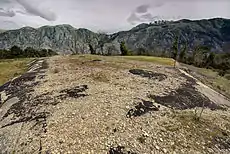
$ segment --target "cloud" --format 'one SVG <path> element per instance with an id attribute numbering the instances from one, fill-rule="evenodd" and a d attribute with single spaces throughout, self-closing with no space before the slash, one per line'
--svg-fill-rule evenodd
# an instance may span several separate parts
<path id="1" fill-rule="evenodd" d="M 135 25 L 142 22 L 152 22 L 158 20 L 162 19 L 161 18 L 160 16 L 154 16 L 150 13 L 148 13 L 141 15 L 137 15 L 136 13 L 132 13 L 127 20 L 131 25 Z"/>
<path id="2" fill-rule="evenodd" d="M 164 2 L 163 1 L 159 1 L 159 0 L 155 2 L 152 7 L 156 8 L 159 7 L 163 6 L 164 4 Z"/>
<path id="3" fill-rule="evenodd" d="M 0 0 L 0 9 L 0 30 L 2 27 L 9 29 L 16 27 L 13 23 L 6 23 L 3 21 L 11 21 L 15 23 L 20 27 L 24 26 L 39 27 L 45 25 L 72 24 L 71 25 L 77 28 L 87 28 L 95 32 L 99 30 L 107 31 L 111 33 L 123 30 L 127 30 L 132 28 L 134 24 L 139 24 L 143 22 L 151 22 L 154 20 L 176 20 L 184 18 L 193 20 L 196 19 L 204 19 L 219 17 L 226 18 L 230 18 L 229 7 L 230 9 L 230 0 L 195 0 L 191 1 L 187 0 Z M 49 10 L 50 7 L 53 11 Z M 222 9 L 215 9 L 220 8 Z"/>
<path id="4" fill-rule="evenodd" d="M 135 25 L 137 21 L 138 22 L 141 22 L 141 19 L 135 14 L 137 13 L 132 13 L 128 18 L 127 20 L 130 24 Z"/>
<path id="5" fill-rule="evenodd" d="M 20 26 L 16 23 L 12 21 L 1 21 L 0 19 L 0 25 L 1 25 L 0 29 L 13 29 L 20 28 Z"/>
<path id="6" fill-rule="evenodd" d="M 132 25 L 134 25 L 141 22 L 151 22 L 155 20 L 159 20 L 159 16 L 155 16 L 151 13 L 148 11 L 151 11 L 164 5 L 165 2 L 163 2 L 158 0 L 151 3 L 151 5 L 149 4 L 144 4 L 140 5 L 137 7 L 135 9 L 130 15 L 127 19 L 127 22 L 131 24 Z"/>
<path id="7" fill-rule="evenodd" d="M 33 5 L 34 4 L 30 1 L 24 0 L 17 0 L 17 2 L 23 6 L 27 13 L 32 14 L 36 16 L 40 16 L 40 17 L 45 19 L 49 21 L 55 21 L 57 17 L 56 18 L 56 14 L 49 10 L 50 9 L 41 8 L 37 6 Z"/>
<path id="8" fill-rule="evenodd" d="M 148 14 L 141 15 L 140 17 L 143 22 L 148 21 L 146 22 L 151 22 L 157 20 L 162 20 L 163 17 L 159 16 L 160 15 L 154 16 L 150 13 L 146 13 Z"/>
<path id="9" fill-rule="evenodd" d="M 149 11 L 147 10 L 151 7 L 150 6 L 149 4 L 146 4 L 138 6 L 135 10 L 136 13 L 145 13 Z"/>
<path id="10" fill-rule="evenodd" d="M 141 15 L 141 17 L 139 18 L 144 19 L 150 21 L 154 19 L 153 15 L 150 13 L 146 13 L 148 14 Z"/>
<path id="11" fill-rule="evenodd" d="M 6 10 L 2 8 L 0 8 L 0 16 L 11 17 L 15 16 L 16 15 L 14 11 L 10 10 Z"/>

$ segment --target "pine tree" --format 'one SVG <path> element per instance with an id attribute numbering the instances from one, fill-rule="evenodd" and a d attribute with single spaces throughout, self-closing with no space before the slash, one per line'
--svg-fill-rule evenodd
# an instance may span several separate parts
<path id="1" fill-rule="evenodd" d="M 126 56 L 124 55 L 129 55 L 129 52 L 125 44 L 126 43 L 122 41 L 120 45 L 120 47 L 121 55 Z"/>

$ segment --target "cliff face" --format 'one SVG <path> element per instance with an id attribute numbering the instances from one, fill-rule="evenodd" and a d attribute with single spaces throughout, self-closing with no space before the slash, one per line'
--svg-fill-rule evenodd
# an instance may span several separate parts
<path id="1" fill-rule="evenodd" d="M 38 49 L 43 48 L 51 48 L 62 53 L 89 53 L 89 43 L 98 53 L 111 53 L 115 54 L 119 53 L 119 44 L 121 41 L 125 41 L 128 48 L 134 51 L 141 48 L 154 52 L 156 51 L 161 52 L 170 50 L 173 41 L 176 35 L 180 36 L 181 43 L 187 43 L 190 49 L 191 48 L 197 45 L 206 45 L 217 51 L 222 51 L 228 47 L 230 42 L 230 20 L 226 19 L 216 18 L 217 19 L 189 21 L 191 20 L 183 20 L 172 22 L 166 22 L 154 24 L 141 24 L 128 31 L 124 31 L 109 35 L 98 34 L 86 29 L 77 29 L 69 25 L 45 26 L 35 29 L 30 27 L 26 27 L 16 30 L 12 30 L 0 33 L 0 48 L 9 48 L 16 44 L 22 48 L 31 47 Z"/>
<path id="2" fill-rule="evenodd" d="M 88 44 L 90 43 L 94 44 L 97 42 L 98 38 L 98 34 L 96 34 L 88 30 L 84 29 L 76 29 L 69 25 L 59 25 L 57 26 L 46 26 L 35 29 L 30 27 L 26 27 L 16 30 L 9 31 L 5 32 L 0 35 L 0 48 L 9 48 L 13 46 L 13 45 L 17 45 L 23 48 L 30 47 L 37 48 L 35 49 L 44 48 L 51 48 L 58 51 L 64 52 L 79 52 L 79 51 L 83 53 L 88 51 Z"/>

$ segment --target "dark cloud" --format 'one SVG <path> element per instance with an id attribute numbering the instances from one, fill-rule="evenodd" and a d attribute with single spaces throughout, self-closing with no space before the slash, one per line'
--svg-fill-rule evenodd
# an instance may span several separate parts
<path id="1" fill-rule="evenodd" d="M 158 16 L 154 16 L 150 13 L 148 13 L 140 16 L 140 20 L 144 21 L 142 20 L 146 21 L 150 21 L 149 22 L 156 20 L 159 20 L 161 18 Z"/>
<path id="2" fill-rule="evenodd" d="M 160 7 L 164 5 L 165 4 L 161 1 L 156 1 L 152 3 L 150 4 L 152 5 L 148 4 L 144 4 L 137 7 L 136 8 L 134 12 L 133 11 L 129 17 L 128 16 L 127 22 L 133 25 L 137 24 L 135 23 L 146 22 L 151 22 L 155 20 L 159 20 L 159 16 L 154 16 L 150 13 L 149 12 L 150 9 L 152 9 Z"/>
<path id="3" fill-rule="evenodd" d="M 14 11 L 10 10 L 6 10 L 2 8 L 0 8 L 0 16 L 11 17 L 15 16 L 16 15 Z"/>
<path id="4" fill-rule="evenodd" d="M 135 25 L 136 23 L 145 22 L 152 22 L 156 20 L 159 20 L 160 18 L 160 16 L 154 16 L 150 13 L 148 13 L 141 15 L 138 16 L 136 13 L 132 13 L 128 19 L 127 20 L 130 24 Z"/>
<path id="5" fill-rule="evenodd" d="M 151 13 L 148 13 L 141 16 L 142 19 L 151 20 L 153 19 L 153 17 Z"/>
<path id="6" fill-rule="evenodd" d="M 135 10 L 136 13 L 145 13 L 149 11 L 147 10 L 151 7 L 150 6 L 149 4 L 146 4 L 138 6 Z"/>
<path id="7" fill-rule="evenodd" d="M 129 23 L 133 25 L 137 23 L 135 22 L 141 22 L 141 19 L 134 13 L 132 13 L 127 20 Z"/>
<path id="8" fill-rule="evenodd" d="M 1 0 L 1 3 L 4 3 L 2 4 L 6 3 L 10 3 L 12 1 L 8 0 Z"/>
<path id="9" fill-rule="evenodd" d="M 42 9 L 34 5 L 32 5 L 34 4 L 30 2 L 32 1 L 22 0 L 17 0 L 17 2 L 23 6 L 27 13 L 32 14 L 36 16 L 40 16 L 40 17 L 45 19 L 49 21 L 55 21 L 56 19 L 56 15 L 51 11 L 46 9 Z"/>

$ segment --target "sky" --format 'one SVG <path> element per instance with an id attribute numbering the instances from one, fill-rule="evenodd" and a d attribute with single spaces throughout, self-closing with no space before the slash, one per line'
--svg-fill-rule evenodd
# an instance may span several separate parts
<path id="1" fill-rule="evenodd" d="M 123 30 L 127 30 L 141 23 L 148 23 L 157 20 L 177 20 L 186 18 L 187 19 L 203 19 L 219 17 L 224 18 L 230 18 L 230 0 L 0 0 L 0 29 L 14 29 L 29 26 L 36 28 L 45 25 L 69 24 L 77 28 L 86 28 L 96 32 L 102 32 L 111 33 Z"/>

